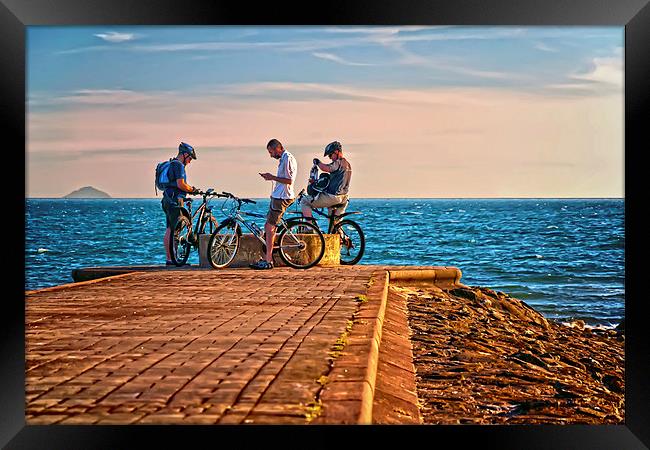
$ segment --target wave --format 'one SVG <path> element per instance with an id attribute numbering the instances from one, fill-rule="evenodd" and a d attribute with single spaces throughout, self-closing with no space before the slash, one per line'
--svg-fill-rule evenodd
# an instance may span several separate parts
<path id="1" fill-rule="evenodd" d="M 609 250 L 624 249 L 625 247 L 625 243 L 626 242 L 622 241 L 620 242 L 606 243 L 598 245 L 596 248 L 600 250 Z"/>
<path id="2" fill-rule="evenodd" d="M 560 319 L 559 322 L 563 325 L 572 328 L 579 327 L 583 327 L 590 330 L 600 330 L 605 331 L 614 329 L 620 324 L 616 323 L 612 323 L 611 321 L 605 321 L 592 317 L 586 317 L 581 319 L 566 319 L 564 320 Z M 577 323 L 578 320 L 585 322 L 584 325 Z"/>
<path id="3" fill-rule="evenodd" d="M 625 255 L 624 202 L 618 201 L 549 199 L 519 200 L 497 199 L 458 199 L 376 200 L 354 199 L 354 209 L 363 213 L 353 218 L 360 223 L 366 235 L 366 253 L 361 263 L 383 265 L 426 265 L 455 266 L 463 271 L 463 283 L 495 288 L 531 303 L 546 316 L 579 317 L 584 321 L 588 315 L 613 323 L 622 313 L 624 305 Z M 163 256 L 164 215 L 158 198 L 96 201 L 27 200 L 26 229 L 26 287 L 70 283 L 70 268 L 100 265 L 158 264 Z M 269 204 L 260 202 L 247 210 L 264 214 Z M 224 213 L 216 202 L 214 213 L 221 222 Z M 54 250 L 38 245 L 44 242 L 56 242 Z M 85 225 L 81 233 L 78 224 L 81 219 Z M 198 260 L 197 252 L 192 252 L 193 262 Z M 559 211 L 569 206 L 570 212 Z"/>

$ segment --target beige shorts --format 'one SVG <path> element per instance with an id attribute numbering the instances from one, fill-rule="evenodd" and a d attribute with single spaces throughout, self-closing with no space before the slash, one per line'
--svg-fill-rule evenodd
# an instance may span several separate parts
<path id="1" fill-rule="evenodd" d="M 271 197 L 271 200 L 268 213 L 267 214 L 267 223 L 277 226 L 281 218 L 286 210 L 294 201 L 294 199 L 280 199 Z"/>
<path id="2" fill-rule="evenodd" d="M 321 192 L 312 199 L 309 195 L 302 198 L 301 206 L 306 206 L 312 208 L 331 208 L 331 206 L 339 204 L 345 205 L 336 209 L 336 214 L 340 215 L 344 213 L 347 206 L 348 195 L 333 195 L 325 192 Z"/>

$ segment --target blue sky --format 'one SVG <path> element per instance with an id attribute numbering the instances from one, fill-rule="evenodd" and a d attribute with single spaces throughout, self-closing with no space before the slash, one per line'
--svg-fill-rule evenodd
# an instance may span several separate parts
<path id="1" fill-rule="evenodd" d="M 617 55 L 623 45 L 623 29 L 619 27 L 595 28 L 573 27 L 350 27 L 181 27 L 28 27 L 29 89 L 36 91 L 118 88 L 140 90 L 171 89 L 185 90 L 218 84 L 262 81 L 279 81 L 325 83 L 351 83 L 382 87 L 409 86 L 498 86 L 536 89 L 553 83 L 562 83 L 572 74 L 588 74 L 593 67 L 593 59 Z"/>
<path id="2" fill-rule="evenodd" d="M 180 139 L 211 151 L 239 151 L 231 157 L 256 166 L 270 162 L 242 155 L 273 136 L 292 143 L 308 162 L 307 152 L 337 138 L 363 161 L 371 155 L 389 158 L 374 146 L 399 144 L 415 155 L 438 145 L 439 154 L 450 154 L 445 164 L 458 160 L 438 136 L 456 134 L 451 145 L 470 156 L 477 132 L 504 164 L 518 140 L 503 138 L 496 128 L 521 116 L 520 130 L 548 128 L 541 140 L 563 128 L 556 115 L 576 123 L 563 140 L 556 137 L 549 152 L 538 147 L 530 161 L 539 168 L 538 196 L 622 196 L 622 119 L 617 119 L 622 96 L 624 28 L 616 27 L 227 27 L 98 26 L 94 27 L 27 27 L 28 67 L 28 172 L 38 174 L 53 163 L 71 171 L 68 181 L 58 186 L 28 180 L 28 194 L 35 196 L 62 195 L 78 187 L 75 183 L 100 184 L 125 196 L 147 196 L 144 184 L 131 193 L 87 166 L 73 168 L 81 153 L 93 158 L 114 158 L 94 161 L 99 166 L 116 165 L 147 149 L 173 148 Z M 439 196 L 537 196 L 514 175 L 511 182 L 488 191 L 478 186 L 466 190 L 454 185 Z M 556 174 L 545 176 L 542 168 L 550 163 L 578 167 L 587 177 L 581 184 L 567 174 L 563 189 L 549 189 Z M 609 180 L 605 189 L 593 177 L 593 130 L 604 133 L 596 156 L 603 164 L 602 178 Z M 493 114 L 494 107 L 504 116 L 490 125 L 477 114 Z M 417 186 L 400 190 L 401 195 L 415 195 L 423 190 Z M 250 188 L 240 185 L 242 192 L 264 194 L 264 187 Z M 569 149 L 582 157 L 567 162 L 563 154 Z M 175 124 L 179 127 L 177 134 L 160 132 Z M 402 173 L 418 169 L 404 161 Z M 79 172 L 94 173 L 94 179 L 79 177 Z M 350 125 L 352 120 L 360 124 L 358 133 Z M 359 190 L 368 196 L 377 189 Z M 145 159 L 129 162 L 145 166 Z M 453 114 L 464 107 L 467 114 Z M 437 192 L 427 192 L 423 196 L 437 196 Z M 205 134 L 207 124 L 215 130 Z"/>

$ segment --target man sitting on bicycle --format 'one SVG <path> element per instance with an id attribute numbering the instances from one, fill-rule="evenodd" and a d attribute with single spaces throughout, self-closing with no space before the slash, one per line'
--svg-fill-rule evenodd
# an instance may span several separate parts
<path id="1" fill-rule="evenodd" d="M 166 254 L 166 266 L 173 265 L 169 250 L 169 242 L 171 238 L 172 229 L 175 225 L 180 213 L 180 207 L 182 207 L 187 193 L 197 193 L 198 189 L 186 183 L 186 167 L 192 159 L 197 159 L 195 150 L 191 145 L 181 142 L 179 148 L 177 157 L 171 161 L 168 173 L 169 182 L 168 187 L 164 190 L 161 204 L 166 217 L 166 229 L 164 237 L 164 242 Z"/>
<path id="2" fill-rule="evenodd" d="M 343 156 L 341 142 L 335 141 L 330 143 L 325 147 L 324 156 L 329 156 L 333 163 L 326 164 L 316 158 L 312 161 L 321 170 L 330 174 L 330 178 L 328 186 L 314 197 L 304 196 L 301 202 L 301 209 L 304 217 L 312 218 L 312 208 L 322 208 L 326 207 L 330 208 L 335 205 L 341 204 L 344 206 L 336 208 L 336 214 L 343 214 L 347 206 L 348 198 L 348 191 L 352 173 L 351 165 Z"/>

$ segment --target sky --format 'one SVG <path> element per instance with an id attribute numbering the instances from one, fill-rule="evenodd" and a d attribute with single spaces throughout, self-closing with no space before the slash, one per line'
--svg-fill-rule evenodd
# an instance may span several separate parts
<path id="1" fill-rule="evenodd" d="M 154 197 L 155 164 L 176 155 L 181 140 L 195 146 L 198 158 L 187 169 L 189 184 L 256 198 L 269 197 L 272 186 L 257 173 L 277 171 L 277 161 L 269 157 L 265 145 L 276 137 L 298 160 L 297 190 L 305 186 L 314 156 L 323 159 L 323 147 L 338 139 L 353 169 L 350 197 L 452 198 L 547 197 L 624 197 L 624 27 L 582 27 L 354 26 L 326 27 L 142 26 L 27 27 L 27 136 L 26 197 L 60 197 L 89 184 L 116 197 Z"/>

